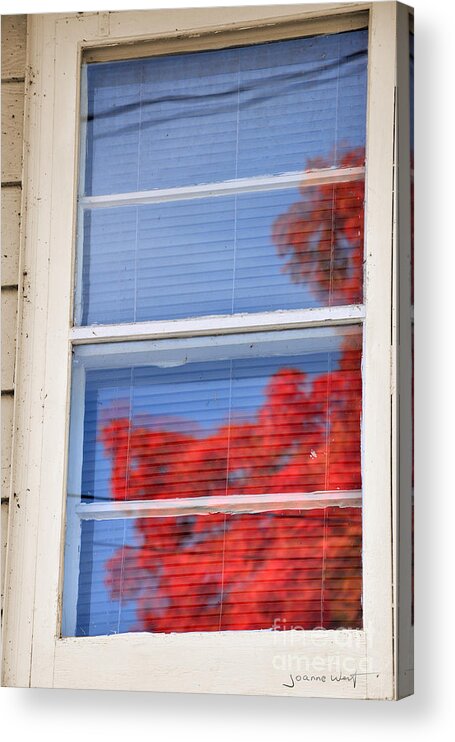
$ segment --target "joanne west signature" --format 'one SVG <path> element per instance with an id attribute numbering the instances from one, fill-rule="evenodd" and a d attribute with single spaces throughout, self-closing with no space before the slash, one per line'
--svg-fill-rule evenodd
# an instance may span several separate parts
<path id="1" fill-rule="evenodd" d="M 366 675 L 377 675 L 377 673 L 360 673 L 355 671 L 351 673 L 322 674 L 318 675 L 300 674 L 294 676 L 293 674 L 289 673 L 289 681 L 281 684 L 285 687 L 293 689 L 298 683 L 305 682 L 315 682 L 324 683 L 328 682 L 335 683 L 352 683 L 353 688 L 356 688 L 358 677 Z"/>

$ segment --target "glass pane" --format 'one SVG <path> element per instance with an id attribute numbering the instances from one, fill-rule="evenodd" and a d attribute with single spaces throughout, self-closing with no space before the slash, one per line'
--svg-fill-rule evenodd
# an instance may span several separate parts
<path id="1" fill-rule="evenodd" d="M 365 147 L 365 128 L 367 53 L 367 34 L 366 30 L 261 44 L 253 46 L 88 65 L 86 87 L 85 175 L 81 190 L 87 194 L 108 194 L 187 185 L 306 169 L 315 158 L 325 158 L 328 167 L 340 165 L 351 150 Z"/>
<path id="2" fill-rule="evenodd" d="M 223 197 L 197 199 L 149 205 L 97 209 L 85 212 L 83 238 L 82 324 L 127 322 L 309 307 L 362 302 L 363 254 L 363 216 L 364 182 L 357 181 L 300 189 L 296 188 Z"/>
<path id="3" fill-rule="evenodd" d="M 134 631 L 171 632 L 306 628 L 361 628 L 361 509 L 330 507 L 324 510 L 267 512 L 250 515 L 219 514 L 179 517 L 83 522 L 81 534 L 82 551 L 76 635 L 101 635 Z"/>
<path id="4" fill-rule="evenodd" d="M 194 339 L 138 342 L 76 348 L 74 361 L 63 631 L 67 636 L 139 630 L 172 631 L 269 628 L 313 627 L 361 626 L 361 516 L 358 508 L 332 506 L 321 509 L 283 510 L 273 503 L 264 512 L 230 515 L 224 514 L 123 518 L 117 508 L 128 500 L 161 501 L 180 499 L 268 496 L 285 493 L 356 492 L 361 489 L 360 440 L 361 398 L 361 328 L 347 327 Z M 100 503 L 105 508 L 103 521 L 80 520 L 82 509 Z"/>

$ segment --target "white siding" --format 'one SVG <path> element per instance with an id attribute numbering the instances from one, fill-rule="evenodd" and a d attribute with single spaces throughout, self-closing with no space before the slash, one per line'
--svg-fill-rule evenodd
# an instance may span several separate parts
<path id="1" fill-rule="evenodd" d="M 2 174 L 1 233 L 2 255 L 2 321 L 1 325 L 2 369 L 1 381 L 2 477 L 1 504 L 1 567 L 0 571 L 2 608 L 3 604 L 5 561 L 7 541 L 11 472 L 11 458 L 13 425 L 17 305 L 18 301 L 20 228 L 21 216 L 22 168 L 25 63 L 27 20 L 26 15 L 1 16 L 2 77 L 1 97 L 2 117 L 2 130 L 1 135 L 2 155 L 1 170 Z"/>

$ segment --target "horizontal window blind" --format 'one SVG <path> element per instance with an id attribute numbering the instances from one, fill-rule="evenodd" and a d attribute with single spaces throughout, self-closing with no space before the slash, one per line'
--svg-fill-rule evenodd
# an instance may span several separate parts
<path id="1" fill-rule="evenodd" d="M 235 48 L 87 64 L 83 66 L 81 159 L 74 314 L 78 344 L 73 349 L 71 422 L 62 634 L 69 637 L 134 631 L 175 632 L 304 628 L 358 628 L 362 626 L 362 477 L 361 472 L 362 328 L 363 270 L 367 29 Z M 180 320 L 180 332 L 160 334 L 160 320 Z M 271 321 L 272 332 L 256 318 L 247 332 L 249 314 Z M 94 325 L 105 325 L 103 338 L 95 338 Z M 223 324 L 233 314 L 239 329 Z M 351 311 L 331 316 L 335 307 Z M 318 307 L 317 322 L 308 317 Z"/>
<path id="2" fill-rule="evenodd" d="M 322 510 L 282 512 L 248 515 L 216 514 L 176 518 L 82 522 L 82 548 L 90 549 L 92 559 L 84 558 L 80 563 L 77 635 L 96 635 L 135 631 L 171 632 L 268 629 L 361 628 L 361 511 L 357 508 L 330 507 Z"/>
<path id="3" fill-rule="evenodd" d="M 87 65 L 85 134 L 82 140 L 84 165 L 80 201 L 78 277 L 75 324 L 116 323 L 355 303 L 362 301 L 363 185 L 366 104 L 367 30 L 348 32 L 223 50 Z M 317 170 L 325 171 L 325 183 L 313 187 L 305 174 Z"/>
<path id="4" fill-rule="evenodd" d="M 86 160 L 83 193 L 90 195 L 173 187 L 304 169 L 309 159 L 326 155 L 330 157 L 329 166 L 339 166 L 347 150 L 365 145 L 365 128 L 367 29 L 350 32 L 262 44 L 237 48 L 87 65 L 87 103 Z"/>
<path id="5" fill-rule="evenodd" d="M 71 481 L 80 481 L 80 492 L 70 492 L 70 497 L 85 504 L 85 518 L 77 524 L 82 536 L 76 633 L 101 633 L 138 628 L 156 631 L 216 630 L 231 628 L 272 628 L 273 619 L 291 621 L 305 627 L 359 625 L 361 520 L 358 509 L 332 506 L 334 501 L 323 497 L 323 493 L 353 492 L 356 500 L 360 489 L 361 329 L 353 327 L 266 334 L 260 339 L 253 335 L 230 338 L 203 351 L 204 361 L 197 360 L 200 351 L 167 341 L 156 344 L 154 352 L 141 352 L 141 343 L 117 346 L 124 367 L 104 367 L 103 347 L 95 358 L 82 346 L 76 354 L 76 364 L 85 365 L 83 440 L 79 455 L 73 445 Z M 170 501 L 167 517 L 116 518 L 116 504 L 125 501 Z M 173 517 L 172 507 L 179 498 L 216 500 L 220 512 Z M 229 514 L 230 496 L 258 496 L 252 513 Z M 104 510 L 103 522 L 90 521 L 90 507 L 99 502 L 112 504 Z M 298 493 L 302 504 L 282 510 L 282 493 Z M 319 492 L 320 506 L 314 510 L 305 505 L 305 495 Z M 162 612 L 146 608 L 163 604 Z M 211 573 L 200 570 L 206 561 Z M 135 356 L 141 365 L 130 366 Z M 261 495 L 268 503 L 261 508 Z"/>
<path id="6" fill-rule="evenodd" d="M 363 240 L 363 181 L 307 188 L 302 195 L 297 188 L 232 196 L 93 210 L 85 213 L 82 287 L 83 324 L 123 322 L 297 308 L 362 302 Z"/>

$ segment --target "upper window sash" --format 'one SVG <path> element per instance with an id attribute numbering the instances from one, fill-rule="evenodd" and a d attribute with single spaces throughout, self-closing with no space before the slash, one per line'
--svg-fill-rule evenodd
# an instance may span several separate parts
<path id="1" fill-rule="evenodd" d="M 206 316 L 222 316 L 361 303 L 367 38 L 363 30 L 251 45 L 204 50 L 177 57 L 171 42 L 165 55 L 84 66 L 82 77 L 79 217 L 75 318 L 77 326 L 113 325 Z M 296 163 L 303 165 L 299 170 L 288 170 Z"/>

